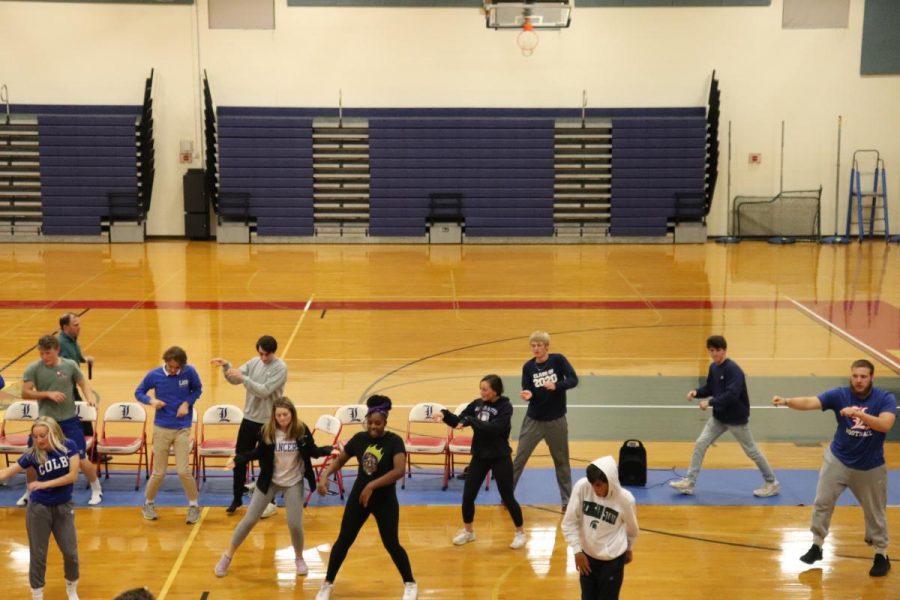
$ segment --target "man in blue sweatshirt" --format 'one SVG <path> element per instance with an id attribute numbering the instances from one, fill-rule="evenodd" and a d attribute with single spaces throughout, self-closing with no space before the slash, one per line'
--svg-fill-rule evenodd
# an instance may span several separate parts
<path id="1" fill-rule="evenodd" d="M 704 411 L 711 407 L 713 412 L 696 442 L 687 476 L 683 479 L 671 481 L 669 485 L 685 495 L 693 495 L 696 481 L 707 449 L 726 431 L 730 431 L 740 444 L 743 451 L 758 467 L 764 477 L 764 485 L 753 492 L 756 497 L 769 497 L 779 494 L 780 488 L 773 470 L 756 444 L 749 427 L 750 403 L 744 373 L 738 365 L 727 357 L 727 342 L 723 336 L 713 335 L 708 338 L 706 344 L 711 360 L 705 385 L 687 393 L 688 401 L 700 397 L 699 408 Z"/>
<path id="2" fill-rule="evenodd" d="M 566 391 L 577 386 L 578 378 L 572 366 L 563 354 L 549 354 L 550 337 L 547 332 L 535 331 L 528 339 L 534 356 L 523 365 L 520 398 L 528 403 L 528 408 L 521 427 L 513 468 L 513 488 L 517 485 L 528 459 L 540 441 L 544 440 L 548 446 L 555 468 L 563 512 L 565 512 L 572 490 L 568 438 Z"/>
<path id="3" fill-rule="evenodd" d="M 176 345 L 166 350 L 162 356 L 164 365 L 149 372 L 135 391 L 136 400 L 155 407 L 153 439 L 153 471 L 146 489 L 146 501 L 141 512 L 146 520 L 158 519 L 154 503 L 157 492 L 167 470 L 170 447 L 174 447 L 177 473 L 189 502 L 186 524 L 196 523 L 200 516 L 197 485 L 191 471 L 189 461 L 191 446 L 193 407 L 202 392 L 202 385 L 196 370 L 188 364 L 185 351 Z M 147 393 L 152 389 L 155 393 L 155 399 Z"/>

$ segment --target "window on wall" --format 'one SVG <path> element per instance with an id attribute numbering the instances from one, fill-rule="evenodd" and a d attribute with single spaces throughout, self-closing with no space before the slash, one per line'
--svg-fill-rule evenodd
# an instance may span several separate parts
<path id="1" fill-rule="evenodd" d="M 810 29 L 847 28 L 849 21 L 850 0 L 783 0 L 783 29 Z"/>
<path id="2" fill-rule="evenodd" d="M 208 8 L 210 29 L 248 29 L 275 30 L 274 0 L 209 0 Z"/>

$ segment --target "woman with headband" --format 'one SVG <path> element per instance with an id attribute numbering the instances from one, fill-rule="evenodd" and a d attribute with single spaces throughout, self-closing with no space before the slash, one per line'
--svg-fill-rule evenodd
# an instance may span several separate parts
<path id="1" fill-rule="evenodd" d="M 350 548 L 370 514 L 374 516 L 384 545 L 401 575 L 404 583 L 403 600 L 417 600 L 417 588 L 406 551 L 400 544 L 398 535 L 399 509 L 395 483 L 404 477 L 406 453 L 403 439 L 395 433 L 386 431 L 387 417 L 392 405 L 390 398 L 382 395 L 373 395 L 367 399 L 366 430 L 353 436 L 319 478 L 318 491 L 323 496 L 327 494 L 329 477 L 341 468 L 352 456 L 357 459 L 359 466 L 357 478 L 347 500 L 338 537 L 332 547 L 325 579 L 315 600 L 330 600 L 334 580 Z"/>

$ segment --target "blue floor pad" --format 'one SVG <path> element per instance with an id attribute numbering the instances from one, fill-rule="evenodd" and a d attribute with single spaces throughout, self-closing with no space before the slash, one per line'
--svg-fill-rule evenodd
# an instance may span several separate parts
<path id="1" fill-rule="evenodd" d="M 751 492 L 763 484 L 759 471 L 753 470 L 705 469 L 700 473 L 693 496 L 682 495 L 667 485 L 668 481 L 679 478 L 683 474 L 670 470 L 649 470 L 646 487 L 629 487 L 639 505 L 673 505 L 736 506 L 751 505 L 788 506 L 811 505 L 814 499 L 818 470 L 775 470 L 781 486 L 781 495 L 769 498 L 755 498 Z M 441 477 L 436 471 L 413 474 L 406 482 L 406 489 L 398 489 L 399 502 L 404 505 L 460 505 L 464 481 L 457 479 L 451 480 L 447 491 L 441 491 Z M 516 498 L 521 504 L 558 506 L 560 501 L 554 470 L 546 467 L 525 470 L 516 491 Z M 102 480 L 104 492 L 102 506 L 139 506 L 143 504 L 146 481 L 142 479 L 140 490 L 134 491 L 134 473 L 113 473 L 110 478 Z M 204 506 L 227 506 L 231 500 L 231 478 L 218 476 L 200 484 L 200 503 Z M 170 473 L 160 488 L 156 501 L 158 506 L 183 506 L 187 504 L 179 479 Z M 24 475 L 18 475 L 0 488 L 0 507 L 12 507 L 25 489 Z M 888 487 L 888 506 L 900 506 L 900 471 L 890 471 Z M 491 482 L 490 489 L 480 491 L 476 504 L 490 505 L 499 504 L 500 500 L 495 483 Z M 335 492 L 324 498 L 314 493 L 310 502 L 313 506 L 335 506 L 343 503 Z M 75 505 L 86 505 L 90 495 L 83 478 L 79 478 L 74 494 Z M 837 503 L 841 506 L 857 506 L 857 501 L 847 489 Z M 345 483 L 348 493 L 356 477 L 346 477 Z M 573 469 L 573 480 L 579 479 L 581 469 Z"/>

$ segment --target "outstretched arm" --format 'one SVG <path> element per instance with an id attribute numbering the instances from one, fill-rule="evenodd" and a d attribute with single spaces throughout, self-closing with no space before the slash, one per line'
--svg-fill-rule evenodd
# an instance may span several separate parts
<path id="1" fill-rule="evenodd" d="M 786 397 L 774 396 L 771 403 L 775 406 L 785 406 L 793 409 L 802 411 L 815 410 L 822 410 L 822 404 L 818 397 L 814 396 L 804 397 Z"/>

